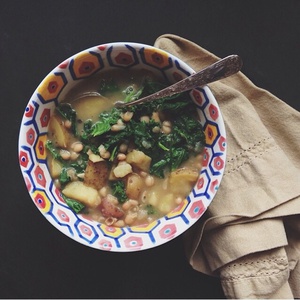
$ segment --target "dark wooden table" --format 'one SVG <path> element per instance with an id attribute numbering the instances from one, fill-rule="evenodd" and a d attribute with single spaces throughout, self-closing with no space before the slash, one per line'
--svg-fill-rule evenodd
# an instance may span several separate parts
<path id="1" fill-rule="evenodd" d="M 1 108 L 0 112 L 1 130 L 1 156 L 0 245 L 0 298 L 225 298 L 219 280 L 194 271 L 186 260 L 181 237 L 155 249 L 133 253 L 109 253 L 88 248 L 66 237 L 45 220 L 34 205 L 28 194 L 18 165 L 17 142 L 22 114 L 31 95 L 42 79 L 57 65 L 70 56 L 88 47 L 112 41 L 131 41 L 152 44 L 160 34 L 173 33 L 191 40 L 221 57 L 235 53 L 240 55 L 244 60 L 243 72 L 257 85 L 268 90 L 296 109 L 300 110 L 299 92 L 300 14 L 300 0 L 275 1 L 205 0 L 163 1 L 121 0 L 25 1 L 10 0 L 2 3 L 0 10 L 0 64 Z"/>

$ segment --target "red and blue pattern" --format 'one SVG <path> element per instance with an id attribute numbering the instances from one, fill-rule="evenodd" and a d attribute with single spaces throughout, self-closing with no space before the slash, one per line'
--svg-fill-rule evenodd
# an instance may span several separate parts
<path id="1" fill-rule="evenodd" d="M 180 60 L 167 52 L 147 45 L 135 43 L 111 43 L 94 47 L 81 52 L 71 57 L 63 62 L 46 76 L 33 94 L 25 110 L 22 120 L 19 138 L 19 162 L 26 186 L 33 202 L 46 219 L 67 236 L 83 244 L 100 250 L 120 252 L 143 250 L 161 245 L 180 235 L 195 223 L 204 213 L 214 197 L 218 189 L 224 172 L 226 157 L 226 137 L 223 119 L 218 104 L 210 90 L 207 86 L 197 88 L 188 93 L 195 103 L 206 137 L 206 144 L 203 165 L 197 183 L 185 201 L 164 217 L 148 225 L 132 227 L 119 228 L 97 223 L 83 215 L 78 215 L 73 212 L 64 201 L 59 191 L 53 183 L 47 166 L 45 144 L 47 137 L 47 130 L 50 117 L 56 106 L 76 83 L 111 68 L 134 69 L 141 68 L 146 69 L 156 74 L 161 75 L 171 83 L 182 79 L 195 72 L 190 67 Z"/>

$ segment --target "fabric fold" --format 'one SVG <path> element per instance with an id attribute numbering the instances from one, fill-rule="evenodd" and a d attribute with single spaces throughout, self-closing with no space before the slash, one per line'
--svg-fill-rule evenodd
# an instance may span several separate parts
<path id="1" fill-rule="evenodd" d="M 300 281 L 299 267 L 300 211 L 300 113 L 295 110 L 267 91 L 256 86 L 243 74 L 240 72 L 232 76 L 209 85 L 219 105 L 225 124 L 227 144 L 227 157 L 224 175 L 218 192 L 202 218 L 184 235 L 187 256 L 194 269 L 209 275 L 220 276 L 225 294 L 230 298 L 261 297 L 268 298 L 277 296 L 281 298 L 300 297 L 299 289 Z M 216 61 L 218 57 L 194 43 L 176 35 L 166 34 L 157 38 L 154 45 L 180 58 L 197 71 Z M 259 268 L 267 268 L 262 257 L 269 257 L 274 249 L 279 249 L 281 257 L 285 257 L 284 270 L 281 264 L 274 264 L 273 276 L 268 276 L 268 272 L 259 272 Z M 254 256 L 260 263 L 255 265 L 249 278 L 241 277 L 233 277 L 229 270 L 242 274 L 248 265 L 238 263 L 234 269 L 231 265 L 241 260 L 250 261 Z"/>
<path id="2" fill-rule="evenodd" d="M 288 258 L 283 248 L 277 248 L 261 253 L 259 252 L 240 259 L 231 264 L 226 265 L 220 269 L 220 273 L 221 283 L 226 294 L 231 298 L 242 298 L 246 299 L 261 298 L 288 298 L 293 299 L 293 295 L 291 289 L 288 284 L 289 270 Z"/>

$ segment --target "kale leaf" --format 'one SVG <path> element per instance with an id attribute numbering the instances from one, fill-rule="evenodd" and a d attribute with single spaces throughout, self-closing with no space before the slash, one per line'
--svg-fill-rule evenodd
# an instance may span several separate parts
<path id="1" fill-rule="evenodd" d="M 93 124 L 90 128 L 86 127 L 84 129 L 86 134 L 88 132 L 89 135 L 93 137 L 99 136 L 110 130 L 111 126 L 112 125 L 117 123 L 117 122 L 121 117 L 121 110 L 117 108 L 113 108 L 110 112 L 105 111 L 105 112 L 100 113 L 99 117 L 99 121 Z"/>
<path id="2" fill-rule="evenodd" d="M 100 81 L 99 88 L 98 90 L 100 94 L 104 95 L 110 92 L 118 91 L 120 89 L 114 80 L 115 79 L 109 78 L 111 79 L 103 79 Z"/>
<path id="3" fill-rule="evenodd" d="M 58 160 L 62 160 L 61 156 L 59 152 L 53 144 L 53 142 L 49 140 L 47 140 L 45 144 L 46 149 L 49 151 L 53 158 Z"/>
<path id="4" fill-rule="evenodd" d="M 152 215 L 157 213 L 157 212 L 153 206 L 154 205 L 148 204 L 145 206 L 145 210 L 146 210 L 148 215 Z"/>
<path id="5" fill-rule="evenodd" d="M 67 168 L 62 168 L 59 178 L 60 183 L 63 185 L 64 185 L 71 181 L 71 179 L 69 175 L 68 176 Z"/>
<path id="6" fill-rule="evenodd" d="M 62 197 L 66 203 L 75 213 L 79 213 L 83 211 L 85 209 L 85 205 L 75 200 L 68 197 L 63 194 L 62 193 Z"/>
<path id="7" fill-rule="evenodd" d="M 141 88 L 137 90 L 132 86 L 128 86 L 123 92 L 124 95 L 125 93 L 125 99 L 122 101 L 126 102 L 130 102 L 139 99 L 139 98 L 143 92 L 144 88 L 144 87 Z"/>
<path id="8" fill-rule="evenodd" d="M 118 199 L 119 203 L 123 203 L 127 201 L 128 199 L 128 198 L 125 191 L 125 183 L 123 181 L 119 180 L 111 183 L 112 192 L 114 196 Z"/>
<path id="9" fill-rule="evenodd" d="M 76 137 L 77 135 L 77 124 L 76 126 L 77 118 L 77 114 L 76 112 L 69 103 L 61 103 L 56 107 L 56 111 L 65 119 L 69 120 L 71 123 L 71 128 L 72 132 Z"/>

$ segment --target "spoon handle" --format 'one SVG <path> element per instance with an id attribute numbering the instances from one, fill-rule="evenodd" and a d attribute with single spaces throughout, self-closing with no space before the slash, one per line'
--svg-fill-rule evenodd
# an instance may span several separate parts
<path id="1" fill-rule="evenodd" d="M 230 55 L 218 61 L 196 73 L 187 77 L 182 80 L 155 93 L 134 101 L 128 102 L 117 101 L 115 104 L 116 107 L 123 107 L 130 106 L 151 101 L 161 98 L 167 97 L 183 92 L 190 90 L 196 87 L 199 87 L 204 85 L 227 77 L 232 75 L 236 73 L 240 70 L 242 66 L 242 62 L 241 58 L 237 55 Z"/>

